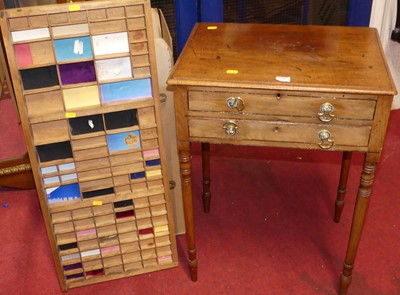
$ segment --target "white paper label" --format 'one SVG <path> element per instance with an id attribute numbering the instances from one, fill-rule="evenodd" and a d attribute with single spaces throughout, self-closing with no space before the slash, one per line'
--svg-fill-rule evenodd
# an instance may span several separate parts
<path id="1" fill-rule="evenodd" d="M 276 75 L 276 80 L 281 82 L 285 82 L 287 83 L 291 82 L 291 77 L 277 76 Z"/>

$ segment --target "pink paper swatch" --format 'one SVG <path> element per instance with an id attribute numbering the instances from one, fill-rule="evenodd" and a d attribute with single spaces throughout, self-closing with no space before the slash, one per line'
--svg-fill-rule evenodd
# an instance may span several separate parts
<path id="1" fill-rule="evenodd" d="M 25 44 L 16 44 L 14 45 L 14 49 L 17 61 L 19 67 L 23 67 L 32 65 L 33 63 L 32 57 L 29 45 L 28 43 L 23 43 Z"/>

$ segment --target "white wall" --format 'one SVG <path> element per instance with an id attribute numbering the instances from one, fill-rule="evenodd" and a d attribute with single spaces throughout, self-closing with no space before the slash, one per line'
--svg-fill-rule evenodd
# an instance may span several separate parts
<path id="1" fill-rule="evenodd" d="M 383 48 L 385 52 L 389 66 L 391 70 L 394 81 L 399 92 L 400 90 L 400 42 L 395 42 L 390 39 L 392 30 L 395 28 L 397 9 L 397 0 L 374 0 L 372 7 L 370 23 L 370 27 L 376 28 L 379 32 Z M 392 107 L 394 109 L 400 109 L 400 95 L 398 94 L 394 99 Z"/>

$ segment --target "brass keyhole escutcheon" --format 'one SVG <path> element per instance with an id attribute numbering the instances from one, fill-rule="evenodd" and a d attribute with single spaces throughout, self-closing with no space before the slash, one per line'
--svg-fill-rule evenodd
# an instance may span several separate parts
<path id="1" fill-rule="evenodd" d="M 318 132 L 318 136 L 321 141 L 319 144 L 318 144 L 321 149 L 330 149 L 334 144 L 334 140 L 330 138 L 331 136 L 330 132 L 328 130 L 324 129 Z"/>
<path id="2" fill-rule="evenodd" d="M 332 114 L 334 110 L 334 106 L 330 103 L 322 103 L 320 107 L 320 112 L 318 113 L 318 117 L 320 121 L 325 122 L 330 122 L 335 116 L 336 115 Z"/>
<path id="3" fill-rule="evenodd" d="M 239 97 L 229 97 L 228 99 L 227 97 L 226 103 L 227 107 L 231 109 L 237 109 L 235 110 L 240 111 L 244 110 L 245 105 L 243 99 Z"/>
<path id="4" fill-rule="evenodd" d="M 222 128 L 224 129 L 226 135 L 232 136 L 237 134 L 238 128 L 238 127 L 235 122 L 231 121 L 228 121 L 230 122 L 225 123 Z"/>

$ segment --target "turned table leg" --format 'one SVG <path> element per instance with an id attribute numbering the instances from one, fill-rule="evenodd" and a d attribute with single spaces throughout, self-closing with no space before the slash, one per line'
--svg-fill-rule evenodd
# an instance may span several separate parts
<path id="1" fill-rule="evenodd" d="M 201 144 L 202 150 L 202 165 L 203 187 L 202 197 L 203 203 L 203 208 L 204 212 L 208 213 L 210 210 L 210 203 L 211 199 L 210 184 L 210 144 L 208 143 L 203 143 Z"/>
<path id="2" fill-rule="evenodd" d="M 187 243 L 188 245 L 188 261 L 191 279 L 193 281 L 197 281 L 197 263 L 195 242 L 194 227 L 193 209 L 192 188 L 192 180 L 191 176 L 192 172 L 191 165 L 191 154 L 190 143 L 186 142 L 179 142 L 178 145 L 179 160 L 180 164 L 180 169 L 182 188 L 182 194 L 184 210 L 185 223 Z"/>
<path id="3" fill-rule="evenodd" d="M 379 155 L 375 154 L 367 154 L 365 158 L 356 201 L 351 229 L 343 270 L 340 281 L 340 295 L 345 295 L 352 279 L 352 271 L 354 267 L 354 263 L 362 232 L 370 199 L 377 163 Z"/>
<path id="4" fill-rule="evenodd" d="M 339 184 L 337 192 L 337 196 L 335 204 L 335 208 L 334 221 L 338 223 L 340 219 L 344 205 L 344 200 L 346 191 L 350 165 L 352 154 L 352 152 L 343 152 L 342 164 L 341 169 Z"/>

